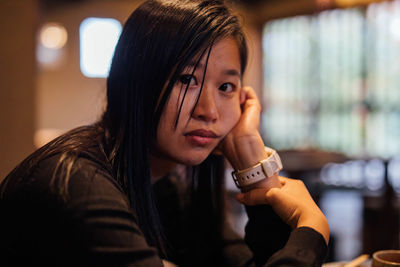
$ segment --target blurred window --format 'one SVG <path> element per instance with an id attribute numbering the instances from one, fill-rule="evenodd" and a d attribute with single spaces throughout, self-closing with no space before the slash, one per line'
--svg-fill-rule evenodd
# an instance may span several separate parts
<path id="1" fill-rule="evenodd" d="M 107 77 L 115 46 L 118 40 L 122 28 L 120 22 L 114 19 L 108 18 L 96 18 L 92 17 L 84 19 L 80 26 L 80 65 L 82 73 L 87 77 L 98 78 L 103 78 Z"/>
<path id="2" fill-rule="evenodd" d="M 388 165 L 388 177 L 389 181 L 396 193 L 400 194 L 400 156 L 399 156 L 392 158 Z"/>
<path id="3" fill-rule="evenodd" d="M 351 156 L 371 156 L 390 157 L 396 155 L 400 150 L 400 94 L 399 88 L 400 78 L 400 0 L 372 4 L 365 8 L 356 8 L 326 11 L 313 16 L 301 16 L 270 21 L 265 25 L 263 34 L 264 68 L 264 109 L 262 124 L 266 142 L 278 149 L 290 149 L 313 148 L 342 152 Z"/>

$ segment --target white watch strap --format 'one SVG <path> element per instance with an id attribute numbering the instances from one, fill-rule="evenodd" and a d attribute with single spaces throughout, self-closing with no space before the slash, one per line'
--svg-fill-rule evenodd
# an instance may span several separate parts
<path id="1" fill-rule="evenodd" d="M 256 165 L 246 169 L 232 172 L 232 176 L 235 183 L 239 188 L 251 185 L 269 177 L 273 176 L 276 173 L 280 171 L 283 167 L 279 156 L 276 151 L 270 148 L 266 147 L 265 146 L 265 150 L 270 153 L 269 157 L 261 161 Z"/>

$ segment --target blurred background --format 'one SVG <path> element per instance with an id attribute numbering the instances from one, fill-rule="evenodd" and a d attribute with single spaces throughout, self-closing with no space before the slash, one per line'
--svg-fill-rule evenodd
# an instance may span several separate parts
<path id="1" fill-rule="evenodd" d="M 279 150 L 284 166 L 282 175 L 302 179 L 327 217 L 331 228 L 330 254 L 327 261 L 349 260 L 363 253 L 369 253 L 381 249 L 399 249 L 400 147 L 400 0 L 386 1 L 354 0 L 230 0 L 231 6 L 241 15 L 249 43 L 251 59 L 243 82 L 255 88 L 263 104 L 262 131 L 265 144 Z M 19 162 L 33 151 L 53 138 L 75 127 L 97 121 L 104 107 L 106 80 L 110 60 L 122 26 L 129 15 L 143 1 L 127 0 L 0 0 L 0 181 Z M 242 235 L 245 221 L 242 207 L 233 202 L 229 207 L 231 221 L 237 232 Z M 228 174 L 227 184 L 229 196 L 233 196 L 237 191 Z"/>

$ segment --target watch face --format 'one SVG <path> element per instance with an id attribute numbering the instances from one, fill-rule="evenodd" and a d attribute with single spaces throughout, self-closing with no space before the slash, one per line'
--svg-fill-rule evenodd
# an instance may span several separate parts
<path id="1" fill-rule="evenodd" d="M 279 157 L 277 153 L 275 152 L 273 152 L 273 153 L 269 158 L 264 161 L 263 162 L 263 169 L 268 178 L 269 177 L 280 171 L 282 169 L 282 165 Z"/>
<path id="2" fill-rule="evenodd" d="M 269 163 L 271 170 L 273 170 L 275 173 L 276 171 L 274 171 L 280 169 L 279 168 L 278 164 L 275 162 L 269 162 Z"/>

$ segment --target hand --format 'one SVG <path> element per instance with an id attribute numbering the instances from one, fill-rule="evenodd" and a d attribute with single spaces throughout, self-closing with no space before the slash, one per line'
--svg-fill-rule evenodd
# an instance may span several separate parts
<path id="1" fill-rule="evenodd" d="M 255 189 L 245 193 L 237 194 L 237 200 L 243 204 L 248 205 L 254 205 L 267 204 L 271 205 L 274 210 L 281 218 L 285 222 L 293 228 L 298 228 L 303 226 L 312 228 L 322 234 L 327 244 L 329 240 L 329 225 L 324 215 L 313 200 L 303 182 L 299 180 L 289 179 L 290 178 L 279 177 L 282 185 L 282 188 L 260 189 Z"/>
<path id="2" fill-rule="evenodd" d="M 166 267 L 177 267 L 179 266 L 171 262 L 166 260 L 162 260 L 163 266 Z"/>
<path id="3" fill-rule="evenodd" d="M 219 145 L 217 149 L 222 152 L 231 164 L 235 170 L 242 170 L 255 165 L 260 161 L 268 156 L 267 152 L 264 149 L 264 143 L 259 133 L 259 129 L 261 106 L 254 90 L 250 87 L 242 87 L 240 95 L 240 99 L 242 114 L 237 124 Z"/>

